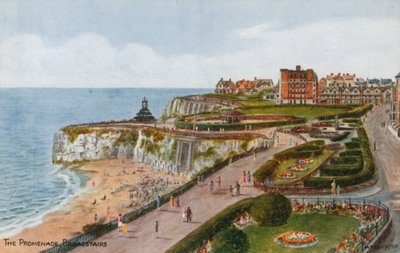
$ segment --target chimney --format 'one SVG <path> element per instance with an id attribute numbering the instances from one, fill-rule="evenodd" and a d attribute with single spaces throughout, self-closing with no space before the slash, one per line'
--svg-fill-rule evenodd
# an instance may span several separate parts
<path id="1" fill-rule="evenodd" d="M 231 78 L 229 78 L 229 82 L 231 82 Z"/>
<path id="2" fill-rule="evenodd" d="M 296 71 L 300 71 L 301 70 L 301 66 L 300 65 L 296 65 Z"/>
<path id="3" fill-rule="evenodd" d="M 257 77 L 254 77 L 254 81 L 257 81 Z"/>

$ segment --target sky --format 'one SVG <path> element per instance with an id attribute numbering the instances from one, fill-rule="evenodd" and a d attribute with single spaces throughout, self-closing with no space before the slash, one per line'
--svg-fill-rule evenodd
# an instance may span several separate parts
<path id="1" fill-rule="evenodd" d="M 212 88 L 220 78 L 237 80 L 259 78 L 271 78 L 277 83 L 281 68 L 293 68 L 297 65 L 315 70 L 320 78 L 330 73 L 354 73 L 360 77 L 393 78 L 400 70 L 400 0 L 306 0 L 302 1 L 292 0 L 239 1 L 217 0 L 179 1 L 131 0 L 0 0 L 0 87 L 117 87 Z"/>

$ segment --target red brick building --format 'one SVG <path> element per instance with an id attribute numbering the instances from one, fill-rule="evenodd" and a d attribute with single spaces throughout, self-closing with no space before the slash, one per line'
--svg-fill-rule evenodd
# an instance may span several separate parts
<path id="1" fill-rule="evenodd" d="M 317 74 L 312 69 L 302 70 L 300 65 L 297 65 L 295 70 L 281 69 L 281 76 L 279 89 L 280 99 L 280 103 L 285 104 L 317 104 L 319 91 Z"/>

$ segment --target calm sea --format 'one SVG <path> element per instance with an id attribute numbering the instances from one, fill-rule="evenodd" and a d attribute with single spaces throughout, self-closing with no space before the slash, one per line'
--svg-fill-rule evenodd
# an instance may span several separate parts
<path id="1" fill-rule="evenodd" d="M 77 194 L 83 179 L 67 169 L 53 165 L 51 161 L 52 147 L 52 139 L 57 130 L 67 125 L 79 123 L 132 118 L 137 113 L 141 106 L 141 100 L 145 95 L 149 101 L 149 108 L 155 117 L 160 117 L 167 103 L 174 97 L 208 92 L 212 90 L 198 89 L 0 89 L 0 237 L 11 236 L 26 227 L 35 225 L 40 223 L 45 214 L 59 208 L 67 203 L 71 196 Z"/>

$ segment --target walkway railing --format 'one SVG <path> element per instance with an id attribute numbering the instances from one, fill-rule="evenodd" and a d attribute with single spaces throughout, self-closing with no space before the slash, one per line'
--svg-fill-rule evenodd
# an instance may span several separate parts
<path id="1" fill-rule="evenodd" d="M 350 252 L 359 252 L 366 253 L 375 248 L 379 247 L 379 243 L 386 235 L 390 230 L 392 220 L 389 207 L 384 204 L 380 201 L 375 201 L 357 198 L 310 198 L 291 198 L 292 206 L 295 211 L 302 212 L 316 213 L 321 212 L 331 213 L 341 215 L 353 215 L 356 213 L 362 214 L 360 218 L 365 222 L 365 227 L 359 228 L 356 235 L 347 241 L 352 243 Z M 367 218 L 363 216 L 368 216 L 368 225 L 366 222 Z"/>

